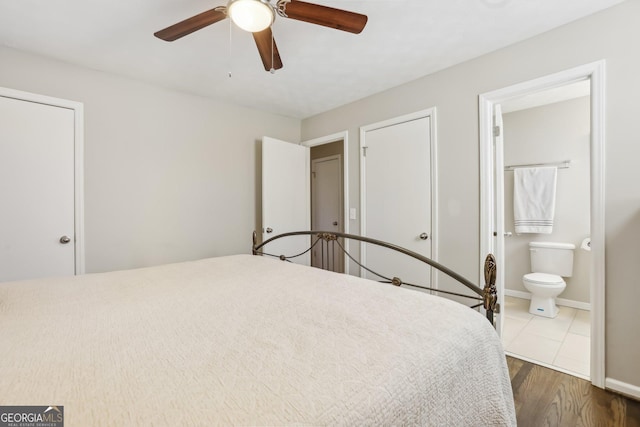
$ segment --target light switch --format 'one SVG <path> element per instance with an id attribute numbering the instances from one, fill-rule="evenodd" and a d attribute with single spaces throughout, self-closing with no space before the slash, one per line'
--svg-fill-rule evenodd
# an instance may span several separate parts
<path id="1" fill-rule="evenodd" d="M 354 220 L 357 219 L 357 215 L 356 208 L 350 208 L 350 215 L 349 213 L 350 220 Z"/>

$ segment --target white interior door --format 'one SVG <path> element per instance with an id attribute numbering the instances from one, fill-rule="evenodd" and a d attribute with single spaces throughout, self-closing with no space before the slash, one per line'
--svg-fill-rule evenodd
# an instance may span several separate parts
<path id="1" fill-rule="evenodd" d="M 500 104 L 494 104 L 494 139 L 495 161 L 494 176 L 495 186 L 495 201 L 496 205 L 495 226 L 496 238 L 495 242 L 496 272 L 496 287 L 498 298 L 498 303 L 500 307 L 504 307 L 505 253 L 505 222 L 504 193 L 504 133 L 502 113 Z M 501 313 L 495 313 L 494 316 L 498 333 L 502 337 L 502 329 L 503 325 Z"/>
<path id="2" fill-rule="evenodd" d="M 431 237 L 432 233 L 431 188 L 431 118 L 427 116 L 372 128 L 364 132 L 362 166 L 362 192 L 363 202 L 362 235 L 395 244 L 429 257 L 432 253 Z M 430 269 L 421 263 L 409 258 L 372 245 L 363 245 L 361 257 L 367 266 L 384 275 L 402 274 L 401 280 L 407 283 L 431 285 Z M 364 273 L 366 277 L 376 278 L 369 273 Z"/>
<path id="3" fill-rule="evenodd" d="M 0 217 L 0 281 L 5 281 L 75 274 L 74 189 L 74 111 L 70 109 L 0 96 L 0 195 L 2 202 Z"/>
<path id="4" fill-rule="evenodd" d="M 309 182 L 310 168 L 310 151 L 308 147 L 287 142 L 268 137 L 263 137 L 262 144 L 262 211 L 263 241 L 279 234 L 294 231 L 306 231 L 310 229 L 310 186 Z M 277 255 L 293 255 L 305 251 L 310 245 L 310 240 L 308 236 L 296 236 L 277 240 L 265 248 L 266 252 Z M 291 260 L 298 263 L 310 265 L 310 258 L 309 253 Z"/>
<path id="5" fill-rule="evenodd" d="M 312 218 L 312 229 L 317 230 L 335 232 L 340 232 L 343 213 L 342 202 L 342 182 L 341 159 L 338 155 L 312 160 L 311 171 Z M 340 272 L 344 271 L 342 265 L 343 257 L 341 251 L 337 249 L 331 254 L 324 254 L 325 258 L 331 256 L 332 262 L 328 265 L 332 271 Z M 322 251 L 316 247 L 312 252 L 312 266 L 322 266 Z"/>

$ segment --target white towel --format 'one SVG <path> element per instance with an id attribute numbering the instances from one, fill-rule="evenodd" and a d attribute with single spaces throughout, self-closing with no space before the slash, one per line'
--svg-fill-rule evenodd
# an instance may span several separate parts
<path id="1" fill-rule="evenodd" d="M 552 231 L 555 207 L 557 172 L 557 167 L 540 167 L 538 168 L 515 168 L 514 173 L 514 219 L 516 233 L 537 233 L 550 234 Z"/>

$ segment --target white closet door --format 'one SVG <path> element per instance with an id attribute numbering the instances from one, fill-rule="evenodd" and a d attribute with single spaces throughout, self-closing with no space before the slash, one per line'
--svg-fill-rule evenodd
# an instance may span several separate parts
<path id="1" fill-rule="evenodd" d="M 75 274 L 74 215 L 74 110 L 0 96 L 0 195 L 2 202 L 0 213 L 0 281 L 4 281 Z M 65 236 L 70 240 L 65 244 Z"/>
<path id="2" fill-rule="evenodd" d="M 363 166 L 363 235 L 398 245 L 431 258 L 432 219 L 431 214 L 431 130 L 430 116 L 392 124 L 365 131 Z M 363 247 L 362 257 L 367 266 L 384 275 L 402 274 L 401 281 L 424 285 L 431 285 L 430 269 L 420 262 L 382 248 L 367 245 Z M 366 277 L 375 278 L 371 273 L 366 273 Z"/>

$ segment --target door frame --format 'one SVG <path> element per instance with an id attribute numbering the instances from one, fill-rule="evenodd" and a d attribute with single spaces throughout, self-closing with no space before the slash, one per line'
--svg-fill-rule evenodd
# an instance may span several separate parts
<path id="1" fill-rule="evenodd" d="M 343 227 L 344 233 L 349 233 L 349 186 L 348 173 L 349 169 L 348 156 L 348 150 L 349 146 L 348 141 L 348 131 L 343 131 L 309 140 L 301 142 L 301 145 L 311 148 L 316 146 L 323 145 L 339 141 L 343 141 L 342 163 L 343 199 L 342 206 L 343 204 Z M 349 274 L 349 239 L 345 239 L 344 246 L 345 251 L 344 258 L 344 270 L 345 274 Z M 309 212 L 311 212 L 311 206 L 309 206 Z"/>
<path id="2" fill-rule="evenodd" d="M 84 230 L 84 109 L 83 104 L 79 102 L 56 98 L 38 94 L 0 87 L 0 96 L 13 99 L 68 109 L 73 111 L 74 115 L 74 226 L 75 275 L 85 274 L 85 253 Z"/>
<path id="3" fill-rule="evenodd" d="M 570 69 L 486 93 L 479 95 L 479 129 L 481 190 L 480 205 L 480 251 L 483 256 L 488 253 L 493 253 L 503 245 L 498 244 L 497 239 L 504 240 L 504 235 L 492 236 L 501 226 L 494 226 L 496 195 L 494 189 L 494 174 L 504 169 L 503 153 L 497 153 L 494 146 L 493 121 L 495 105 L 530 94 L 584 80 L 590 80 L 591 136 L 591 156 L 590 165 L 591 181 L 590 234 L 592 245 L 592 265 L 590 291 L 591 315 L 591 360 L 590 375 L 592 384 L 601 388 L 605 386 L 605 181 L 605 61 L 601 60 Z M 504 306 L 504 283 L 497 283 L 499 302 Z M 499 260 L 504 260 L 504 254 L 496 254 Z M 480 281 L 484 281 L 480 267 Z"/>
<path id="4" fill-rule="evenodd" d="M 365 150 L 366 146 L 366 132 L 403 123 L 428 117 L 430 120 L 430 148 L 431 214 L 431 259 L 438 262 L 438 183 L 437 179 L 438 175 L 437 170 L 437 133 L 436 106 L 426 109 L 374 123 L 360 127 L 360 148 L 359 152 L 360 160 L 360 210 L 361 214 L 360 229 L 360 233 L 363 237 L 366 229 L 366 195 L 363 189 L 365 188 L 366 170 Z M 438 276 L 435 269 L 431 269 L 431 287 L 438 290 Z M 361 243 L 360 260 L 363 265 L 366 265 L 366 251 L 364 251 L 364 243 Z M 364 278 L 364 270 L 360 273 Z"/>

